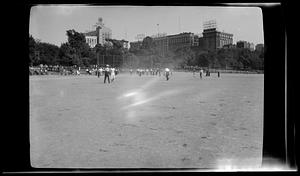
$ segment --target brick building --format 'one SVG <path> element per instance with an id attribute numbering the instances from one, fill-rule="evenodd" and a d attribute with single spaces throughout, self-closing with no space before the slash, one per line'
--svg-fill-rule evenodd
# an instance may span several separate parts
<path id="1" fill-rule="evenodd" d="M 168 42 L 168 48 L 171 50 L 175 50 L 179 48 L 183 48 L 190 47 L 195 45 L 195 35 L 192 33 L 188 33 L 184 32 L 186 33 L 175 34 L 177 35 L 171 35 L 167 36 Z"/>
<path id="2" fill-rule="evenodd" d="M 210 50 L 215 50 L 221 48 L 223 48 L 224 45 L 228 45 L 233 43 L 233 34 L 231 34 L 223 32 L 217 31 L 216 28 L 210 28 L 212 29 L 207 29 L 203 30 L 203 39 L 199 39 L 202 41 L 200 43 L 199 41 L 199 46 L 205 49 Z"/>

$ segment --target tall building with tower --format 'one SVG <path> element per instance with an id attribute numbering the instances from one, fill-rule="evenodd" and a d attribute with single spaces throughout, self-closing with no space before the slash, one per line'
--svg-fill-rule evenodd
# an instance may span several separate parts
<path id="1" fill-rule="evenodd" d="M 228 45 L 233 43 L 233 34 L 231 34 L 223 32 L 218 31 L 215 29 L 207 29 L 203 31 L 203 36 L 205 48 L 209 50 L 214 50 L 218 49 L 223 48 L 224 45 Z"/>
<path id="2" fill-rule="evenodd" d="M 222 32 L 217 30 L 217 25 L 215 20 L 211 20 L 204 23 L 203 26 L 204 29 L 202 33 L 203 34 L 203 38 L 199 38 L 199 46 L 204 49 L 209 50 L 214 50 L 218 49 L 223 48 L 224 45 L 229 45 L 233 43 L 233 34 Z"/>
<path id="3" fill-rule="evenodd" d="M 102 18 L 98 18 L 98 22 L 92 27 L 95 27 L 95 31 L 91 31 L 86 33 L 84 33 L 86 41 L 89 45 L 91 47 L 95 47 L 96 44 L 100 44 L 103 45 L 108 42 L 105 40 L 110 39 L 112 39 L 112 30 L 104 25 L 103 20 Z"/>

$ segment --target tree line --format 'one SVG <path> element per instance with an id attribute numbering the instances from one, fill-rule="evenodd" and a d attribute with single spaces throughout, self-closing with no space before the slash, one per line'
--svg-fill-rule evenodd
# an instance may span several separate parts
<path id="1" fill-rule="evenodd" d="M 264 55 L 263 51 L 250 51 L 249 49 L 239 48 L 218 49 L 213 51 L 204 50 L 198 47 L 187 47 L 166 51 L 162 54 L 159 48 L 151 37 L 144 38 L 140 48 L 130 48 L 129 50 L 123 47 L 123 43 L 118 40 L 108 39 L 106 44 L 103 45 L 97 44 L 93 49 L 86 43 L 84 34 L 76 31 L 72 29 L 65 32 L 69 40 L 59 47 L 52 44 L 41 42 L 30 35 L 29 38 L 29 60 L 30 65 L 35 66 L 40 64 L 53 65 L 74 66 L 72 65 L 84 66 L 96 65 L 98 56 L 116 55 L 123 59 L 120 66 L 130 68 L 145 67 L 162 67 L 166 66 L 176 68 L 182 68 L 195 66 L 212 68 L 225 69 L 248 70 L 264 70 Z"/>
<path id="2" fill-rule="evenodd" d="M 52 44 L 41 42 L 39 40 L 35 39 L 30 35 L 29 38 L 29 64 L 32 66 L 36 66 L 41 64 L 52 65 L 56 65 L 71 66 L 75 65 L 80 66 L 88 66 L 97 64 L 97 55 L 122 55 L 126 53 L 120 41 L 112 39 L 109 39 L 107 44 L 102 45 L 98 44 L 92 49 L 86 42 L 85 37 L 83 33 L 76 32 L 75 30 L 67 30 L 66 34 L 68 38 L 68 42 L 62 43 L 60 47 Z"/>

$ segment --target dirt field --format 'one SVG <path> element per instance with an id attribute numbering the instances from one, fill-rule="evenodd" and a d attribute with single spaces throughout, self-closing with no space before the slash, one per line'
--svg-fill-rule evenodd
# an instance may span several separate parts
<path id="1" fill-rule="evenodd" d="M 142 76 L 123 74 L 117 75 L 116 80 L 111 84 L 103 84 L 103 77 L 89 76 L 85 75 L 77 76 L 33 76 L 29 77 L 30 85 L 30 120 L 31 166 L 39 168 L 150 168 L 214 168 L 230 164 L 237 166 L 256 167 L 261 164 L 262 154 L 263 112 L 263 74 L 221 74 L 220 79 L 214 74 L 201 80 L 198 75 L 194 78 L 192 73 L 179 73 L 175 72 L 167 82 L 164 77 L 152 76 Z"/>

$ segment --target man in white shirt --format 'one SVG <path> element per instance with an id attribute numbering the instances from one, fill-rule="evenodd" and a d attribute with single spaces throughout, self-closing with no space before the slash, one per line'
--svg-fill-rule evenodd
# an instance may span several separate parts
<path id="1" fill-rule="evenodd" d="M 165 70 L 166 80 L 168 81 L 169 80 L 169 76 L 170 72 L 169 68 L 166 68 Z"/>
<path id="2" fill-rule="evenodd" d="M 102 76 L 103 70 L 103 68 L 101 66 L 99 69 L 100 76 Z"/>
<path id="3" fill-rule="evenodd" d="M 104 70 L 104 75 L 105 73 L 104 79 L 104 83 L 106 83 L 106 77 L 108 79 L 108 83 L 110 83 L 110 75 L 109 77 L 110 72 L 109 65 L 106 65 L 106 68 Z"/>
<path id="4" fill-rule="evenodd" d="M 115 68 L 111 68 L 110 72 L 111 70 L 111 82 L 113 82 L 115 78 Z"/>
<path id="5" fill-rule="evenodd" d="M 200 79 L 202 79 L 203 71 L 202 67 L 200 70 Z"/>

